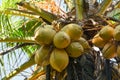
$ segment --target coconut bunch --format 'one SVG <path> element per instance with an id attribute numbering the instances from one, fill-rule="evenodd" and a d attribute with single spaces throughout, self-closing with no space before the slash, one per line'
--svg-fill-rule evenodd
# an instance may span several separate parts
<path id="1" fill-rule="evenodd" d="M 41 66 L 45 66 L 49 64 L 53 67 L 52 68 L 59 72 L 62 72 L 67 66 L 69 62 L 69 57 L 77 58 L 78 57 L 85 53 L 85 51 L 89 49 L 90 48 L 89 44 L 86 39 L 82 37 L 83 33 L 82 27 L 77 24 L 71 23 L 64 26 L 64 27 L 58 30 L 56 30 L 56 28 L 52 25 L 45 25 L 40 27 L 35 30 L 35 33 L 34 38 L 36 42 L 36 43 L 40 44 L 41 48 L 36 51 L 35 58 L 36 65 L 37 64 Z"/>
<path id="2" fill-rule="evenodd" d="M 104 58 L 109 59 L 113 58 L 117 56 L 120 57 L 120 25 L 119 25 L 115 27 L 112 27 L 108 25 L 106 26 L 105 26 L 93 37 L 92 42 L 93 44 L 101 49 L 102 49 L 102 53 Z"/>

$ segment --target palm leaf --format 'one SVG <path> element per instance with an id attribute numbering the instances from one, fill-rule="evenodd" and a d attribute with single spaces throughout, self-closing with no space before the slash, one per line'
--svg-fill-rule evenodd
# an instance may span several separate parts
<path id="1" fill-rule="evenodd" d="M 57 16 L 51 13 L 39 8 L 32 4 L 25 2 L 16 3 L 18 4 L 18 5 L 28 9 L 29 10 L 36 13 L 36 14 L 40 15 L 40 17 L 46 20 L 50 23 L 58 18 L 57 17 Z M 47 16 L 46 17 L 46 15 L 47 15 Z"/>
<path id="2" fill-rule="evenodd" d="M 45 67 L 41 67 L 41 66 L 37 68 L 31 76 L 31 77 L 27 79 L 29 80 L 34 80 L 41 76 L 45 74 Z"/>
<path id="3" fill-rule="evenodd" d="M 15 10 L 11 9 L 12 10 L 8 9 L 7 10 L 1 11 L 0 12 L 1 13 L 14 15 L 21 16 L 29 17 L 30 18 L 34 18 L 38 19 L 40 17 L 37 15 L 33 14 L 29 12 L 25 12 L 24 10 L 24 12 L 19 10 Z M 29 14 L 28 15 L 28 13 L 29 13 Z"/>
<path id="4" fill-rule="evenodd" d="M 25 38 L 28 40 L 30 40 L 30 38 L 28 39 L 25 37 L 29 37 L 31 35 L 33 36 L 34 33 L 33 32 L 36 27 L 40 25 L 38 20 L 32 21 L 34 20 L 30 21 L 33 23 L 31 25 L 30 22 L 26 24 L 23 23 L 26 21 L 28 21 L 28 18 L 20 17 L 22 13 L 19 12 L 21 11 L 16 11 L 8 9 L 4 11 L 6 11 L 6 12 L 5 14 L 3 11 L 2 13 L 3 9 L 10 8 L 12 7 L 11 6 L 13 7 L 12 8 L 16 8 L 16 5 L 13 5 L 14 4 L 15 4 L 17 0 L 10 0 L 7 2 L 9 3 L 5 2 L 1 2 L 3 3 L 2 6 L 4 8 L 0 8 L 2 9 L 2 11 L 0 11 L 1 15 L 0 13 L 0 31 L 1 33 L 0 34 L 2 43 L 1 41 L 2 46 L 1 44 L 1 49 L 2 53 L 7 52 L 5 53 L 9 53 L 11 54 L 6 54 L 4 57 L 3 55 L 0 61 L 0 65 L 1 69 L 0 70 L 1 76 L 0 76 L 1 78 L 6 75 L 9 73 L 7 72 L 12 72 L 10 71 L 16 68 L 14 67 L 17 67 L 21 65 L 22 64 L 18 61 L 20 61 L 24 62 L 24 59 L 18 57 L 22 57 L 20 56 L 25 55 L 24 52 L 25 51 L 23 47 L 23 49 L 18 49 L 18 46 L 15 50 L 15 47 L 18 45 L 16 44 L 22 45 L 21 43 L 21 39 L 25 40 Z M 28 56 L 31 56 L 35 49 L 35 46 L 33 49 L 32 46 L 29 47 L 31 48 L 27 47 L 26 51 L 29 51 L 30 49 L 30 52 L 28 52 Z M 26 33 L 22 30 L 23 26 L 26 26 L 27 25 Z M 9 41 L 10 40 L 14 40 L 12 39 L 16 40 L 15 39 L 17 40 L 14 42 Z M 26 14 L 28 15 L 23 15 L 27 17 L 31 14 Z M 8 65 L 7 68 L 8 69 L 6 72 L 5 68 L 6 70 L 6 65 Z M 12 16 L 15 14 L 19 15 L 17 16 Z M 12 14 L 11 15 L 7 14 L 6 13 L 8 13 Z M 27 35 L 23 35 L 25 34 L 29 34 L 29 36 Z M 5 64 L 7 59 L 7 62 L 8 60 L 7 64 Z M 7 5 L 8 4 L 12 4 L 12 5 Z M 29 58 L 27 57 L 23 56 L 26 58 Z M 25 43 L 28 42 L 27 40 Z M 36 26 L 34 25 L 35 23 L 36 25 Z M 31 33 L 31 34 L 28 33 L 32 32 Z M 14 1 L 13 3 L 12 2 L 12 1 Z M 35 16 L 34 18 L 36 19 Z M 22 27 L 20 26 L 23 25 Z M 5 40 L 6 40 L 8 41 L 4 41 Z M 34 39 L 33 42 L 34 44 Z M 10 1 L 11 1 L 10 3 L 9 1 Z M 28 30 L 30 31 L 27 31 Z"/>
<path id="5" fill-rule="evenodd" d="M 117 20 L 120 20 L 120 8 L 117 8 L 111 11 L 112 12 L 107 13 L 107 17 L 109 17 L 113 18 Z"/>
<path id="6" fill-rule="evenodd" d="M 34 60 L 34 56 L 33 55 L 30 59 L 19 67 L 15 69 L 15 70 L 11 72 L 6 76 L 1 80 L 7 80 L 13 77 L 24 70 L 35 64 Z"/>

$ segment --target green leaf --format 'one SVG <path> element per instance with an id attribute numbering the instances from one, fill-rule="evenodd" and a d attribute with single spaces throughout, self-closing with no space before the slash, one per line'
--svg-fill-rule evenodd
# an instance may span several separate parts
<path id="1" fill-rule="evenodd" d="M 116 16 L 120 17 L 119 13 L 120 15 L 120 8 L 117 8 L 113 10 L 112 11 L 107 13 L 107 17 L 116 17 L 114 16 L 118 17 Z"/>
<path id="2" fill-rule="evenodd" d="M 28 20 L 24 22 L 20 28 L 18 30 L 22 32 L 24 32 L 22 33 L 26 36 L 34 36 L 34 32 L 37 27 L 41 25 L 41 22 L 37 21 L 39 20 L 31 19 L 33 20 Z"/>
<path id="3" fill-rule="evenodd" d="M 0 6 L 0 10 L 3 10 L 7 8 L 16 8 L 17 7 L 16 2 L 20 2 L 22 0 L 2 0 L 2 4 Z"/>

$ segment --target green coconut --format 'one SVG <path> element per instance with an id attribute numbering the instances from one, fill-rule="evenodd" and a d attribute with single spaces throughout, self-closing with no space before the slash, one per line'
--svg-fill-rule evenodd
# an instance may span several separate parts
<path id="1" fill-rule="evenodd" d="M 69 35 L 72 40 L 77 40 L 82 36 L 83 32 L 82 27 L 77 24 L 76 24 L 73 23 L 69 24 L 63 27 L 61 30 L 64 31 Z"/>
<path id="2" fill-rule="evenodd" d="M 53 41 L 54 45 L 58 48 L 66 48 L 70 43 L 70 39 L 69 35 L 62 31 L 61 31 L 57 33 L 56 34 L 54 37 Z"/>
<path id="3" fill-rule="evenodd" d="M 78 57 L 84 53 L 84 49 L 82 45 L 78 42 L 71 42 L 71 43 L 66 49 L 66 51 L 70 57 L 76 57 L 74 58 Z"/>
<path id="4" fill-rule="evenodd" d="M 69 62 L 69 58 L 67 52 L 63 49 L 59 49 L 55 48 L 52 52 L 50 56 L 50 64 L 52 67 L 54 69 L 59 72 L 62 72 L 67 66 Z"/>
<path id="5" fill-rule="evenodd" d="M 114 28 L 108 25 L 109 26 L 105 26 L 100 30 L 99 35 L 99 36 L 105 40 L 109 40 L 113 38 L 114 34 Z"/>
<path id="6" fill-rule="evenodd" d="M 106 59 L 110 59 L 116 57 L 117 53 L 116 55 L 117 50 L 116 52 L 117 48 L 118 47 L 114 44 L 112 43 L 114 42 L 108 42 L 104 47 L 102 51 L 103 57 Z"/>
<path id="7" fill-rule="evenodd" d="M 120 45 L 118 45 L 117 48 L 117 57 L 119 57 L 120 59 Z"/>
<path id="8" fill-rule="evenodd" d="M 116 26 L 114 30 L 115 34 L 114 33 L 114 38 L 116 41 L 120 41 L 120 25 L 119 25 L 117 26 Z"/>
<path id="9" fill-rule="evenodd" d="M 50 52 L 50 47 L 48 46 L 42 46 L 36 51 L 35 56 L 35 63 L 41 66 L 45 66 L 49 64 L 49 60 Z"/>
<path id="10" fill-rule="evenodd" d="M 80 37 L 78 41 L 82 46 L 85 50 L 90 49 L 90 46 L 88 42 L 85 38 L 81 37 Z"/>
<path id="11" fill-rule="evenodd" d="M 100 48 L 103 48 L 108 41 L 106 40 L 105 40 L 98 35 L 100 34 L 97 34 L 93 37 L 92 42 L 95 46 L 96 46 Z"/>
<path id="12" fill-rule="evenodd" d="M 45 25 L 44 28 L 48 28 L 53 29 L 55 28 L 51 25 Z"/>
<path id="13" fill-rule="evenodd" d="M 52 43 L 54 36 L 56 33 L 56 31 L 51 28 L 41 27 L 35 32 L 34 38 L 37 43 L 41 45 L 48 45 Z"/>

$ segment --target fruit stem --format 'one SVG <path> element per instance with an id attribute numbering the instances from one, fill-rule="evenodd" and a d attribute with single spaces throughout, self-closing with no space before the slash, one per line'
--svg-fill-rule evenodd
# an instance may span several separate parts
<path id="1" fill-rule="evenodd" d="M 15 38 L 11 37 L 13 38 L 5 37 L 7 38 L 0 38 L 0 42 L 18 42 L 31 43 L 36 43 L 34 39 L 34 37 L 25 37 L 21 38 L 23 37 L 19 38 Z"/>
<path id="2" fill-rule="evenodd" d="M 103 15 L 109 6 L 111 5 L 112 1 L 113 0 L 104 0 L 101 5 L 100 9 L 98 10 L 97 15 Z"/>
<path id="3" fill-rule="evenodd" d="M 15 70 L 11 72 L 6 76 L 1 80 L 8 80 L 21 72 L 26 69 L 35 64 L 34 59 L 32 56 L 30 59 L 19 67 L 15 69 Z"/>

